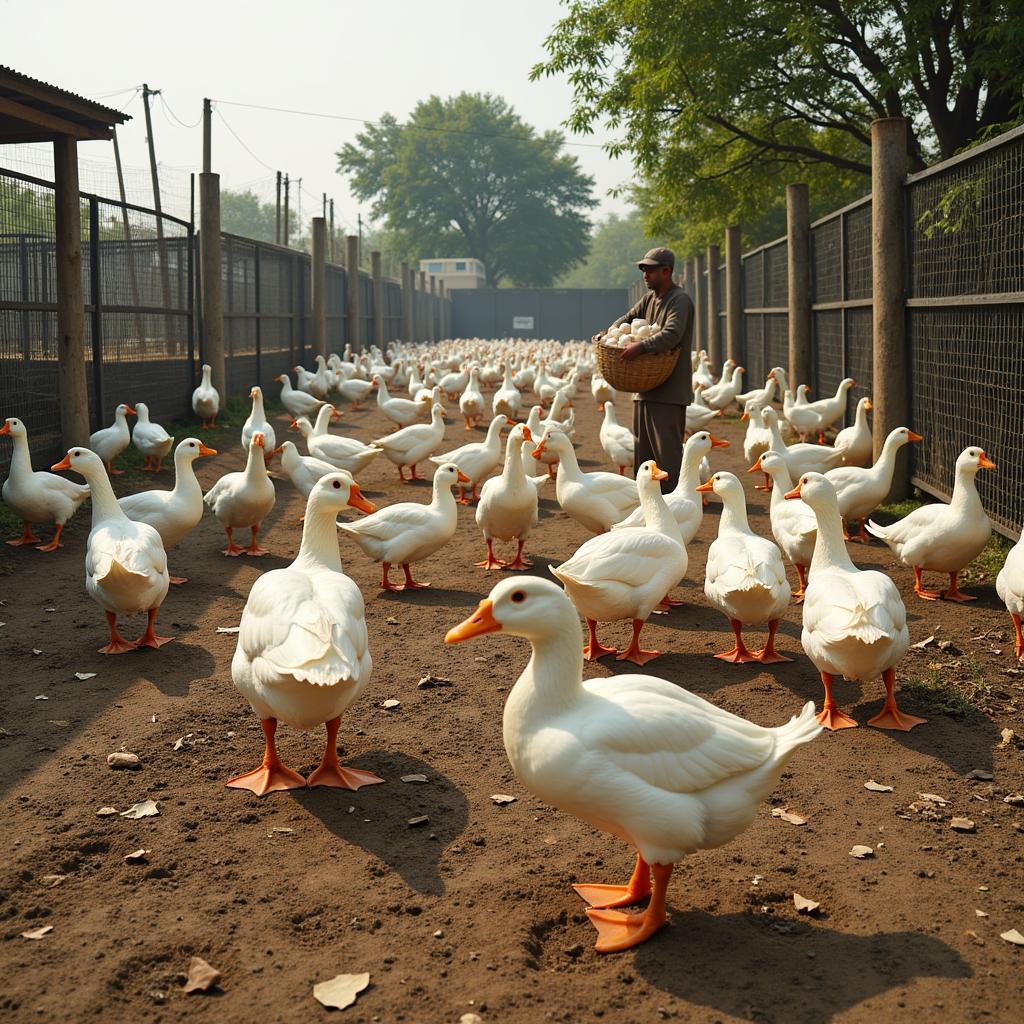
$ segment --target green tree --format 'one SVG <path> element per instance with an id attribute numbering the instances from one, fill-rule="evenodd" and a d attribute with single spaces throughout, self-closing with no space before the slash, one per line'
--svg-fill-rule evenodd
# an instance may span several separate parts
<path id="1" fill-rule="evenodd" d="M 224 190 L 221 194 L 221 219 L 222 229 L 229 233 L 260 241 L 275 242 L 276 208 L 274 203 L 263 202 L 257 194 L 251 191 L 240 191 Z M 292 229 L 294 233 L 295 226 L 293 221 Z"/>
<path id="2" fill-rule="evenodd" d="M 437 256 L 466 256 L 480 259 L 486 267 L 488 285 L 495 286 L 505 278 L 523 286 L 547 286 L 557 274 L 579 262 L 585 253 L 588 222 L 585 213 L 597 203 L 592 195 L 593 180 L 581 171 L 575 158 L 562 153 L 564 137 L 556 132 L 535 133 L 502 98 L 486 94 L 462 94 L 446 99 L 434 96 L 418 104 L 405 125 L 389 113 L 337 152 L 339 171 L 350 176 L 353 193 L 362 201 L 373 200 L 373 214 L 393 238 L 395 248 L 416 259 Z"/>
<path id="3" fill-rule="evenodd" d="M 867 191 L 870 168 L 870 121 L 880 117 L 908 117 L 909 169 L 919 169 L 970 144 L 982 132 L 1020 119 L 1024 79 L 1024 9 L 1010 0 L 725 0 L 715 3 L 679 0 L 655 7 L 641 0 L 566 0 L 566 11 L 547 39 L 548 60 L 533 68 L 532 77 L 564 73 L 573 85 L 575 106 L 567 125 L 584 134 L 605 123 L 622 136 L 610 151 L 632 153 L 645 187 L 640 203 L 655 231 L 686 219 L 681 234 L 696 241 L 703 220 L 717 242 L 729 219 L 756 226 L 753 234 L 771 234 L 779 223 L 782 184 L 805 179 L 828 207 Z"/>
<path id="4" fill-rule="evenodd" d="M 640 278 L 635 263 L 650 248 L 664 244 L 664 240 L 652 239 L 646 231 L 640 210 L 632 209 L 623 216 L 612 213 L 595 225 L 591 235 L 589 251 L 585 262 L 569 271 L 557 280 L 556 285 L 562 288 L 611 288 L 628 287 Z"/>

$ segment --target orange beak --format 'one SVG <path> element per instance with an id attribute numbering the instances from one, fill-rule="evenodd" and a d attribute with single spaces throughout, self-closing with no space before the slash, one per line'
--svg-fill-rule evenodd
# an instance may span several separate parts
<path id="1" fill-rule="evenodd" d="M 51 466 L 51 470 L 55 471 L 62 470 L 66 470 L 71 468 L 70 453 L 68 453 L 60 462 Z"/>
<path id="2" fill-rule="evenodd" d="M 330 418 L 332 419 L 341 419 L 343 415 L 341 411 L 336 409 L 332 407 L 332 410 Z"/>
<path id="3" fill-rule="evenodd" d="M 9 423 L 5 421 L 2 427 L 0 427 L 0 435 L 5 435 L 10 434 L 10 427 Z"/>
<path id="4" fill-rule="evenodd" d="M 294 430 L 298 428 L 298 424 L 297 419 L 292 419 L 289 426 L 289 430 Z"/>
<path id="5" fill-rule="evenodd" d="M 729 447 L 730 443 L 729 441 L 717 438 L 713 435 L 711 435 L 712 448 L 722 448 Z"/>
<path id="6" fill-rule="evenodd" d="M 358 485 L 353 483 L 351 487 L 347 504 L 367 514 L 373 514 L 378 508 L 363 496 Z"/>
<path id="7" fill-rule="evenodd" d="M 200 443 L 200 448 L 199 452 L 200 456 L 212 456 L 218 454 L 217 450 L 209 447 L 202 443 Z"/>
<path id="8" fill-rule="evenodd" d="M 501 624 L 496 621 L 493 615 L 493 605 L 491 599 L 485 599 L 479 604 L 475 613 L 458 625 L 449 630 L 445 637 L 445 643 L 453 644 L 502 629 Z"/>
<path id="9" fill-rule="evenodd" d="M 263 433 L 257 433 L 253 435 L 252 442 L 256 445 L 261 448 L 265 447 L 265 439 Z"/>
<path id="10" fill-rule="evenodd" d="M 856 386 L 856 381 L 851 379 L 852 381 L 852 385 L 850 386 Z"/>
<path id="11" fill-rule="evenodd" d="M 536 447 L 532 454 L 534 458 L 539 460 L 542 454 L 545 450 L 544 440 L 542 439 L 541 443 Z"/>
<path id="12" fill-rule="evenodd" d="M 274 449 L 272 453 L 272 457 L 279 454 L 283 453 L 284 447 L 281 445 Z"/>
<path id="13" fill-rule="evenodd" d="M 865 407 L 866 411 L 873 411 L 873 406 L 870 399 L 865 399 Z"/>
<path id="14" fill-rule="evenodd" d="M 126 415 L 136 416 L 137 414 L 136 410 L 130 406 L 126 406 Z"/>
<path id="15" fill-rule="evenodd" d="M 250 398 L 255 398 L 257 393 L 256 389 L 255 387 L 251 389 L 250 394 Z"/>
<path id="16" fill-rule="evenodd" d="M 656 463 L 652 467 L 651 475 L 653 480 L 662 480 L 668 478 L 668 473 L 660 469 Z"/>
<path id="17" fill-rule="evenodd" d="M 524 441 L 532 441 L 533 439 L 532 434 L 528 427 L 524 425 L 522 432 Z"/>
<path id="18" fill-rule="evenodd" d="M 912 431 L 908 430 L 908 440 L 912 442 L 921 442 L 924 440 L 923 436 L 916 433 Z"/>
<path id="19" fill-rule="evenodd" d="M 470 483 L 470 478 L 459 469 L 457 479 L 459 483 Z"/>
<path id="20" fill-rule="evenodd" d="M 996 464 L 986 456 L 984 452 L 979 456 L 979 468 L 989 469 L 993 470 L 997 469 Z"/>
<path id="21" fill-rule="evenodd" d="M 506 425 L 509 426 L 514 426 L 516 421 L 506 416 L 505 418 L 506 420 Z"/>
<path id="22" fill-rule="evenodd" d="M 761 458 L 759 457 L 753 466 L 750 467 L 747 472 L 751 474 L 759 472 L 763 472 Z"/>
<path id="23" fill-rule="evenodd" d="M 713 491 L 713 481 L 709 479 L 709 481 L 699 486 L 695 489 L 698 493 L 707 493 Z"/>
<path id="24" fill-rule="evenodd" d="M 745 409 L 740 418 L 740 422 L 746 421 L 749 419 L 749 415 L 747 411 Z"/>
<path id="25" fill-rule="evenodd" d="M 786 499 L 797 499 L 801 497 L 801 491 L 799 483 L 798 485 L 788 492 L 787 492 L 782 496 Z"/>

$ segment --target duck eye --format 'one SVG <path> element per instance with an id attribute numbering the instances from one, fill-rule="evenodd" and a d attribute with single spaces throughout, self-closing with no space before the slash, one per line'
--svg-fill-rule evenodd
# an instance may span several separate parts
<path id="1" fill-rule="evenodd" d="M 335 489 L 340 489 L 341 485 L 340 481 L 336 480 L 332 483 Z"/>
<path id="2" fill-rule="evenodd" d="M 516 603 L 520 603 L 526 600 L 526 595 L 524 591 L 518 590 L 511 595 L 511 600 Z"/>

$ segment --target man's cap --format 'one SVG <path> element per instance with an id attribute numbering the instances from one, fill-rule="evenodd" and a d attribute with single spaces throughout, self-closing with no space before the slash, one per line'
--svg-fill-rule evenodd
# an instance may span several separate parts
<path id="1" fill-rule="evenodd" d="M 664 247 L 657 247 L 648 251 L 638 263 L 639 268 L 658 266 L 666 266 L 674 270 L 675 260 L 675 256 L 673 251 Z"/>

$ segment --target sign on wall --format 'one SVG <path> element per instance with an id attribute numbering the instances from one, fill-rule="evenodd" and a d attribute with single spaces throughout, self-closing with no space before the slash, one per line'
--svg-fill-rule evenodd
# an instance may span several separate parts
<path id="1" fill-rule="evenodd" d="M 534 322 L 535 318 L 531 316 L 513 316 L 513 330 L 530 330 L 534 329 Z"/>

